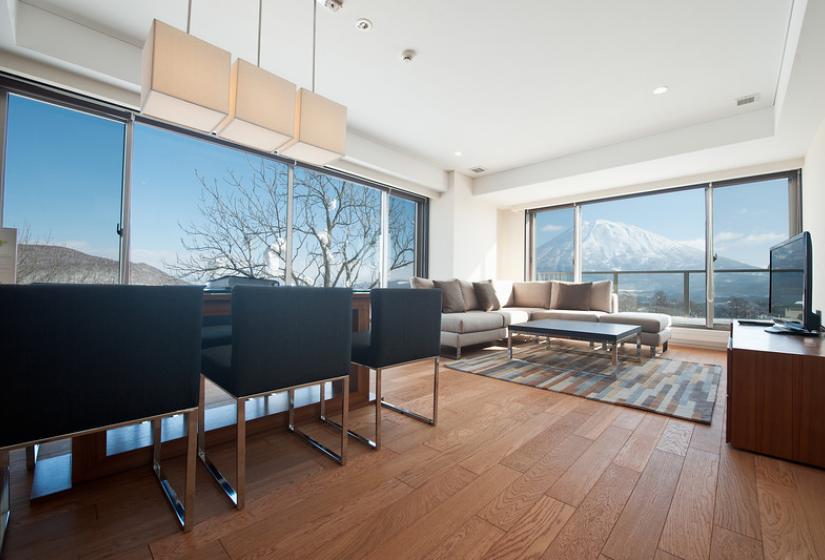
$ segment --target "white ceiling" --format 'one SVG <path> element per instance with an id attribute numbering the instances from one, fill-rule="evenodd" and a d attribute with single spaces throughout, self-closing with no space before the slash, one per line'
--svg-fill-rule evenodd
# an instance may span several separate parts
<path id="1" fill-rule="evenodd" d="M 403 149 L 443 168 L 464 170 L 477 165 L 499 171 L 765 108 L 774 105 L 793 0 L 640 0 L 613 2 L 598 0 L 521 0 L 510 2 L 487 0 L 346 0 L 338 13 L 318 8 L 317 91 L 348 106 L 350 127 L 385 144 Z M 135 45 L 141 45 L 153 17 L 185 28 L 187 0 L 25 0 L 30 4 Z M 310 83 L 312 0 L 263 0 L 262 66 L 307 87 Z M 191 32 L 253 62 L 256 56 L 257 0 L 193 0 Z M 369 34 L 357 31 L 354 24 L 359 17 L 371 18 L 375 27 Z M 400 64 L 400 52 L 409 47 L 419 52 L 413 64 Z M 758 103 L 737 109 L 734 99 L 757 93 Z M 665 83 L 671 91 L 663 96 L 652 96 L 652 89 Z"/>

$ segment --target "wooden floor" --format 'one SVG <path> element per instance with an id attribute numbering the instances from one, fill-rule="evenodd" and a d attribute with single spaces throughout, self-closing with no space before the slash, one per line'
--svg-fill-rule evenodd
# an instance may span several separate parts
<path id="1" fill-rule="evenodd" d="M 5 550 L 7 558 L 196 558 L 200 559 L 281 558 L 465 559 L 568 558 L 660 560 L 825 558 L 825 472 L 732 449 L 723 443 L 724 399 L 720 398 L 710 427 L 442 368 L 440 422 L 435 429 L 385 410 L 384 419 L 385 448 L 377 453 L 351 441 L 351 461 L 344 469 L 333 464 L 284 431 L 249 439 L 248 496 L 246 510 L 236 513 L 202 468 L 198 467 L 197 525 L 191 534 L 180 533 L 149 468 L 126 473 L 79 487 L 65 495 L 30 504 L 26 497 L 29 481 L 22 452 L 13 453 L 13 515 Z M 412 365 L 385 373 L 385 395 L 426 411 L 431 380 L 427 366 Z M 724 353 L 672 347 L 670 357 L 723 364 Z M 210 450 L 232 477 L 232 447 Z M 173 484 L 181 481 L 182 460 L 171 460 L 170 474 Z M 371 409 L 353 414 L 366 431 Z"/>

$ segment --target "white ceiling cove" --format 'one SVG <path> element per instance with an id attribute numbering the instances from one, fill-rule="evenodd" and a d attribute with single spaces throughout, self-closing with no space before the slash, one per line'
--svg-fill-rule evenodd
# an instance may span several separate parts
<path id="1" fill-rule="evenodd" d="M 337 13 L 318 7 L 317 91 L 348 106 L 349 127 L 379 144 L 399 149 L 440 168 L 466 171 L 480 165 L 492 174 L 476 190 L 478 195 L 512 185 L 494 181 L 496 173 L 572 156 L 725 119 L 748 119 L 748 113 L 772 112 L 780 88 L 795 2 L 804 9 L 805 0 L 632 0 L 617 2 L 598 0 L 521 0 L 510 2 L 487 0 L 345 0 Z M 30 5 L 136 47 L 141 46 L 153 17 L 185 29 L 188 0 L 20 0 L 17 9 Z M 267 69 L 304 86 L 310 86 L 313 0 L 263 0 L 261 64 Z M 191 32 L 254 63 L 256 56 L 258 0 L 192 0 Z M 136 83 L 140 70 L 132 60 L 109 73 L 121 81 Z M 412 64 L 401 64 L 400 53 L 409 47 L 418 53 Z M 357 30 L 357 19 L 368 18 L 375 24 L 369 33 Z M 736 98 L 755 94 L 757 102 L 737 108 Z M 670 89 L 665 95 L 653 95 L 653 89 L 664 84 Z M 772 117 L 751 116 L 751 122 L 768 124 Z"/>

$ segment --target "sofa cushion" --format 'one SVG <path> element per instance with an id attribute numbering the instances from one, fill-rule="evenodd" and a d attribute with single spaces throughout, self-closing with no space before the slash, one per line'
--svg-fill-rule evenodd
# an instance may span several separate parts
<path id="1" fill-rule="evenodd" d="M 410 284 L 412 288 L 420 288 L 431 289 L 435 287 L 433 280 L 427 278 L 417 277 L 415 276 L 410 279 Z"/>
<path id="2" fill-rule="evenodd" d="M 534 313 L 538 312 L 547 311 L 543 308 L 512 307 L 503 307 L 496 313 L 501 313 L 507 317 L 507 325 L 522 323 L 531 320 Z"/>
<path id="3" fill-rule="evenodd" d="M 612 284 L 612 280 L 600 281 L 592 282 L 590 300 L 590 310 L 595 310 L 607 312 L 611 312 L 611 304 Z"/>
<path id="4" fill-rule="evenodd" d="M 590 311 L 590 302 L 592 287 L 592 283 L 570 283 L 558 282 L 554 287 L 556 291 L 555 304 L 554 309 Z M 608 302 L 608 311 L 609 309 L 609 300 Z"/>
<path id="5" fill-rule="evenodd" d="M 512 303 L 514 307 L 549 308 L 551 297 L 551 283 L 547 282 L 514 282 L 513 289 Z"/>
<path id="6" fill-rule="evenodd" d="M 486 311 L 492 311 L 501 309 L 501 304 L 496 294 L 495 288 L 491 281 L 487 281 L 485 282 L 474 282 L 473 286 L 479 305 L 479 309 Z"/>
<path id="7" fill-rule="evenodd" d="M 459 284 L 464 302 L 466 311 L 477 310 L 482 310 L 482 309 L 474 289 L 473 283 L 468 281 L 459 280 Z"/>
<path id="8" fill-rule="evenodd" d="M 532 314 L 531 320 L 549 319 L 564 320 L 577 320 L 582 321 L 597 322 L 608 315 L 607 313 L 600 311 L 566 310 L 543 310 L 537 311 Z"/>
<path id="9" fill-rule="evenodd" d="M 642 326 L 642 332 L 655 333 L 671 328 L 671 317 L 665 314 L 657 313 L 629 312 L 621 312 L 608 315 L 600 319 L 601 322 L 617 324 L 625 324 Z"/>
<path id="10" fill-rule="evenodd" d="M 459 281 L 455 280 L 441 281 L 437 280 L 433 281 L 434 287 L 442 290 L 442 313 L 460 313 L 466 311 L 466 308 Z"/>
<path id="11" fill-rule="evenodd" d="M 441 325 L 441 331 L 457 333 L 468 333 L 499 329 L 505 326 L 505 319 L 500 313 L 494 312 L 472 311 L 467 311 L 460 313 L 449 313 L 442 314 Z"/>

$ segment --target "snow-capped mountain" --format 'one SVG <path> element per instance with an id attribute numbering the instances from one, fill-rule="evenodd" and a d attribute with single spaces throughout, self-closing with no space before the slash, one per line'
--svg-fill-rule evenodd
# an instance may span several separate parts
<path id="1" fill-rule="evenodd" d="M 638 271 L 675 270 L 701 270 L 705 268 L 705 251 L 632 225 L 599 219 L 593 222 L 584 222 L 582 229 L 583 271 L 621 271 L 634 270 Z M 563 272 L 572 271 L 573 235 L 571 230 L 566 230 L 536 249 L 536 267 L 538 271 L 558 271 Z M 741 262 L 720 256 L 717 262 L 717 268 L 754 268 Z"/>

